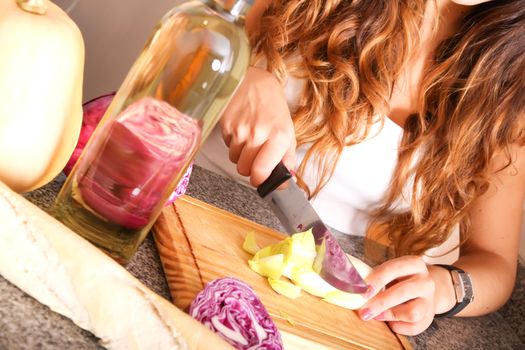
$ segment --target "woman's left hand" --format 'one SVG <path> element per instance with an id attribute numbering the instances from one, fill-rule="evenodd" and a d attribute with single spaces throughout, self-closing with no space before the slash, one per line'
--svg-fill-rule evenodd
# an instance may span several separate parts
<path id="1" fill-rule="evenodd" d="M 397 333 L 407 335 L 416 335 L 427 329 L 431 324 L 435 314 L 435 305 L 434 301 L 436 285 L 424 261 L 419 256 L 405 256 L 387 261 L 374 269 L 366 279 L 371 288 L 369 294 L 374 295 L 358 312 L 363 321 L 373 319 L 381 321 L 386 321 L 392 330 Z"/>

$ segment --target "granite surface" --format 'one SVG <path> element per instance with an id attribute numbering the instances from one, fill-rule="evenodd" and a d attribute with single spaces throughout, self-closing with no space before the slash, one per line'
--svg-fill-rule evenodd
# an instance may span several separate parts
<path id="1" fill-rule="evenodd" d="M 95 337 L 74 325 L 70 320 L 55 313 L 25 294 L 0 276 L 0 350 L 37 349 L 101 349 Z M 515 291 L 509 301 L 500 311 L 484 317 L 437 319 L 426 332 L 410 339 L 416 349 L 445 349 L 449 350 L 462 349 L 525 349 L 525 267 L 520 263 Z M 281 226 L 265 202 L 258 197 L 255 191 L 195 166 L 187 194 L 216 206 L 275 229 L 282 230 Z M 129 271 L 151 289 L 169 300 L 169 292 L 153 239 L 149 235 L 127 267 Z M 59 177 L 42 189 L 26 194 L 26 198 L 48 211 L 64 178 Z M 343 235 L 336 233 L 345 250 L 359 257 L 363 257 L 363 241 L 358 237 Z"/>

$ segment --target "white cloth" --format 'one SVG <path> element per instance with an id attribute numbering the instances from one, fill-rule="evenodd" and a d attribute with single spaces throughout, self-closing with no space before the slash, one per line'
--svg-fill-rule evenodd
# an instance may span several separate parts
<path id="1" fill-rule="evenodd" d="M 343 233 L 364 236 L 370 216 L 371 211 L 379 204 L 389 186 L 397 160 L 398 148 L 403 132 L 401 127 L 386 117 L 383 127 L 378 123 L 372 127 L 366 140 L 358 144 L 344 148 L 333 175 L 327 184 L 311 202 L 313 206 L 325 223 Z M 238 174 L 236 169 L 236 165 L 230 162 L 228 156 L 228 149 L 224 142 L 218 125 L 210 135 L 196 157 L 196 164 L 217 173 L 231 178 L 249 187 L 249 179 Z M 443 263 L 450 264 L 457 260 L 459 253 L 459 249 L 452 249 L 459 244 L 459 230 L 456 228 L 448 240 L 438 247 L 429 250 L 423 258 L 429 263 Z M 289 106 L 292 111 L 302 84 L 296 80 L 289 80 L 285 88 Z M 316 181 L 316 169 L 309 163 L 303 178 L 312 189 Z M 307 149 L 303 148 L 297 151 L 297 165 L 301 162 Z M 408 203 L 401 201 L 398 209 L 406 208 Z M 443 256 L 434 258 L 430 257 L 444 254 L 450 252 Z"/>

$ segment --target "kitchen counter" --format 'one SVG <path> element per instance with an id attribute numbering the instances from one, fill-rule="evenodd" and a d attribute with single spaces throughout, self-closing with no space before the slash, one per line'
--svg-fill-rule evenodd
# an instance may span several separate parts
<path id="1" fill-rule="evenodd" d="M 54 313 L 24 293 L 0 276 L 0 350 L 35 349 L 101 349 L 95 337 L 79 328 L 66 318 Z M 417 349 L 525 349 L 525 266 L 520 264 L 515 290 L 509 302 L 498 312 L 483 317 L 442 319 L 436 320 L 428 330 L 419 336 L 409 338 Z M 195 166 L 187 193 L 193 197 L 275 229 L 282 230 L 280 224 L 268 207 L 257 195 L 255 191 Z M 169 300 L 169 292 L 154 242 L 150 234 L 127 267 L 130 272 L 150 288 Z M 27 194 L 27 198 L 45 210 L 49 210 L 60 187 L 64 180 L 64 176 L 60 176 L 45 187 Z M 363 255 L 363 241 L 358 237 L 337 234 L 345 250 L 359 257 Z"/>

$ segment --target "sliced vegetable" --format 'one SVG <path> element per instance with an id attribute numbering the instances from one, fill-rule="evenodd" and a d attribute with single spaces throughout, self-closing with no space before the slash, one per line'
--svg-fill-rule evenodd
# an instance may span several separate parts
<path id="1" fill-rule="evenodd" d="M 282 274 L 287 277 L 290 277 L 292 269 L 305 265 L 311 266 L 315 258 L 316 254 L 315 242 L 311 231 L 306 231 L 302 233 L 297 233 L 276 244 L 268 246 L 258 251 L 251 260 L 256 261 L 279 254 L 283 254 L 284 258 L 284 270 Z"/>
<path id="2" fill-rule="evenodd" d="M 312 265 L 312 269 L 317 273 L 321 271 L 323 263 L 323 261 L 326 251 L 326 240 L 323 240 L 321 244 L 321 245 L 316 246 L 316 250 L 317 254 Z"/>
<path id="3" fill-rule="evenodd" d="M 258 251 L 254 256 L 252 260 L 256 260 L 278 254 L 283 254 L 284 256 L 288 256 L 289 254 L 290 246 L 291 242 L 288 238 L 276 244 L 269 246 L 266 247 Z"/>
<path id="4" fill-rule="evenodd" d="M 279 310 L 279 312 L 283 318 L 285 318 L 287 322 L 291 324 L 293 326 L 295 326 L 295 322 L 293 320 L 290 315 L 289 315 L 285 312 L 281 310 Z"/>
<path id="5" fill-rule="evenodd" d="M 293 284 L 287 281 L 279 279 L 275 279 L 269 278 L 268 281 L 273 290 L 280 294 L 292 299 L 294 299 L 298 298 L 301 294 L 301 287 L 298 286 Z"/>
<path id="6" fill-rule="evenodd" d="M 368 300 L 361 295 L 359 294 L 346 293 L 339 290 L 334 291 L 330 292 L 321 300 L 346 308 L 355 310 L 361 308 L 366 302 Z"/>
<path id="7" fill-rule="evenodd" d="M 285 265 L 284 264 L 284 254 L 277 254 L 271 256 L 265 257 L 261 259 L 255 260 L 251 260 L 248 262 L 251 269 L 261 275 L 265 277 L 269 277 L 273 279 L 278 279 L 283 273 Z"/>
<path id="8" fill-rule="evenodd" d="M 261 249 L 258 245 L 256 241 L 254 232 L 250 231 L 247 235 L 243 244 L 243 249 L 249 253 L 253 255 L 254 255 Z"/>
<path id="9" fill-rule="evenodd" d="M 303 289 L 310 294 L 323 298 L 329 293 L 338 290 L 332 286 L 325 281 L 309 266 L 304 265 L 293 270 L 291 275 L 291 279 L 295 284 L 299 286 Z"/>
<path id="10" fill-rule="evenodd" d="M 204 289 L 198 294 L 190 306 L 189 313 L 193 317 L 215 332 L 237 349 L 259 349 L 278 350 L 283 349 L 281 336 L 264 306 L 254 292 L 246 283 L 234 278 L 221 278 L 208 283 Z"/>
<path id="11" fill-rule="evenodd" d="M 322 261 L 316 257 L 324 252 L 326 248 L 324 244 L 320 246 L 316 246 L 311 230 L 306 232 L 297 233 L 273 245 L 268 246 L 257 251 L 248 263 L 253 270 L 263 276 L 267 277 L 271 287 L 278 293 L 287 297 L 294 299 L 300 296 L 301 289 L 330 303 L 350 309 L 358 309 L 368 300 L 361 295 L 343 292 L 333 287 L 320 277 L 318 273 Z M 362 276 L 366 277 L 372 269 L 360 260 L 349 255 L 350 260 Z M 289 277 L 293 284 L 282 278 Z"/>
<path id="12" fill-rule="evenodd" d="M 286 268 L 290 271 L 298 267 L 305 266 L 311 267 L 316 256 L 317 255 L 316 250 L 315 241 L 311 230 L 300 233 L 296 233 L 289 238 L 292 242 L 291 247 L 286 260 L 288 264 Z"/>

